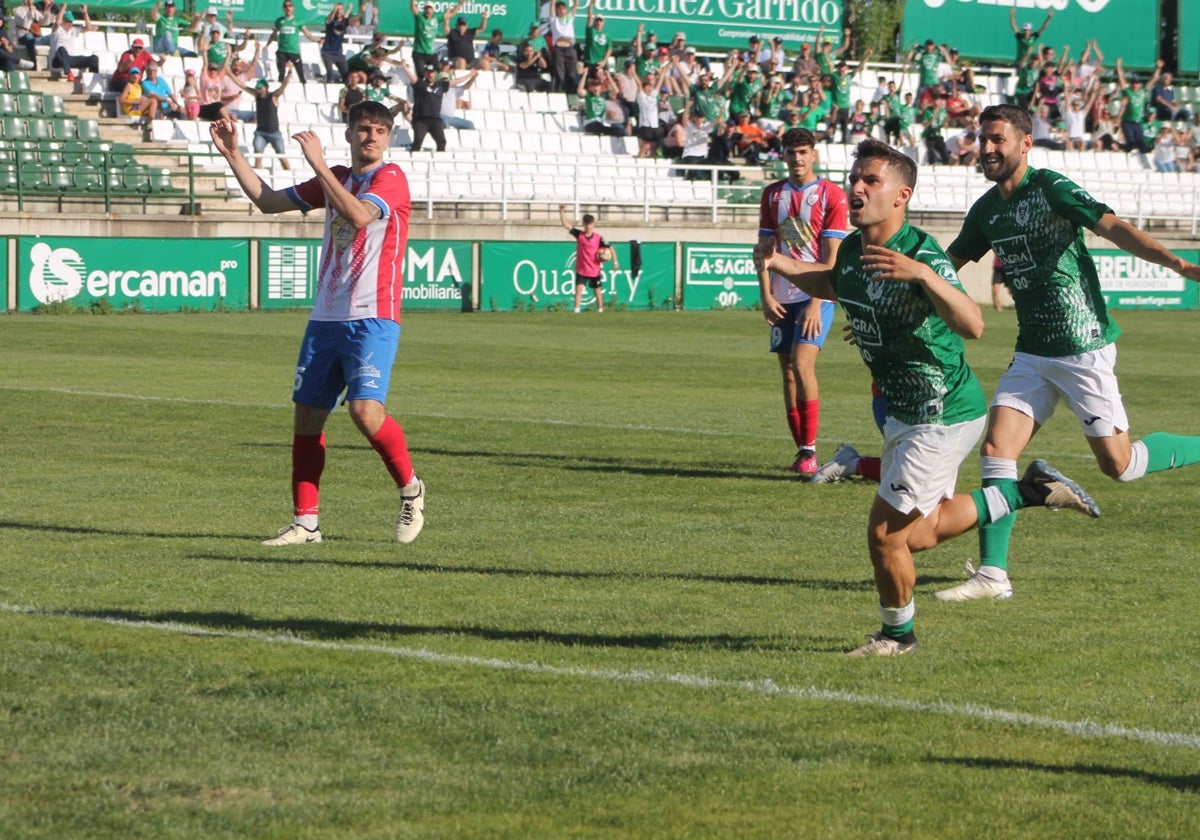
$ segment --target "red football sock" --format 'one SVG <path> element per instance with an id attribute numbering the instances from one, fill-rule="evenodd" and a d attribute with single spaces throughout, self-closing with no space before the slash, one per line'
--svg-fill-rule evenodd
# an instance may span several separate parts
<path id="1" fill-rule="evenodd" d="M 800 409 L 797 407 L 791 407 L 787 409 L 787 423 L 794 440 L 796 446 L 800 448 L 802 439 L 801 432 L 801 420 Z"/>
<path id="2" fill-rule="evenodd" d="M 881 462 L 880 458 L 874 457 L 860 457 L 857 465 L 856 472 L 859 476 L 878 483 L 881 477 Z"/>
<path id="3" fill-rule="evenodd" d="M 308 515 L 318 515 L 319 483 L 325 465 L 326 449 L 325 433 L 317 435 L 294 435 L 292 454 L 292 477 L 294 512 L 295 516 Z"/>
<path id="4" fill-rule="evenodd" d="M 819 400 L 806 400 L 799 405 L 800 417 L 800 437 L 798 447 L 815 450 L 818 433 L 820 408 Z"/>
<path id="5" fill-rule="evenodd" d="M 379 430 L 369 439 L 372 446 L 379 454 L 398 487 L 402 487 L 410 483 L 415 476 L 402 427 L 391 416 L 387 416 Z"/>

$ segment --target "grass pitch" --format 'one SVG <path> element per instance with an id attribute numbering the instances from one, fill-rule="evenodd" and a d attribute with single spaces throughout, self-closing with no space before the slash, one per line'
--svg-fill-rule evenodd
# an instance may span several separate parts
<path id="1" fill-rule="evenodd" d="M 0 829 L 4 838 L 685 837 L 1194 837 L 1200 834 L 1200 601 L 1196 579 L 1200 467 L 1120 486 L 1100 476 L 1072 417 L 1061 411 L 1029 448 L 1081 482 L 1101 503 L 1103 519 L 1033 510 L 1022 514 L 1013 544 L 1011 602 L 940 605 L 930 592 L 963 579 L 963 561 L 978 556 L 973 534 L 918 558 L 918 653 L 897 660 L 855 661 L 840 655 L 879 625 L 863 534 L 873 487 L 858 482 L 810 488 L 781 471 L 793 453 L 759 313 L 427 314 L 407 315 L 389 406 L 403 424 L 428 493 L 427 528 L 411 547 L 389 540 L 397 495 L 377 457 L 340 410 L 331 420 L 322 505 L 323 545 L 277 549 L 258 545 L 290 519 L 290 377 L 305 316 L 294 314 L 151 316 L 6 316 L 0 324 Z M 1134 432 L 1196 432 L 1195 313 L 1124 313 L 1119 369 Z M 851 347 L 833 341 L 820 360 L 823 456 L 843 441 L 877 452 L 866 371 Z M 967 354 L 989 391 L 1010 357 L 1015 331 L 1012 313 L 989 313 L 987 333 Z M 960 476 L 965 489 L 980 478 L 973 458 Z"/>

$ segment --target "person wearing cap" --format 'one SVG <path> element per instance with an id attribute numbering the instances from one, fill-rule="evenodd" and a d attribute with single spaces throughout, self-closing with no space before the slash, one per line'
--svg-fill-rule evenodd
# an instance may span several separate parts
<path id="1" fill-rule="evenodd" d="M 270 90 L 270 82 L 260 78 L 252 88 L 242 83 L 239 79 L 232 77 L 234 82 L 240 89 L 254 97 L 255 105 L 255 130 L 252 140 L 252 147 L 256 155 L 254 169 L 262 169 L 262 155 L 268 144 L 278 156 L 278 161 L 282 169 L 290 170 L 290 165 L 285 155 L 285 140 L 280 128 L 278 112 L 278 104 L 291 78 L 291 68 L 287 69 L 279 85 L 274 91 Z"/>
<path id="2" fill-rule="evenodd" d="M 612 55 L 612 47 L 608 33 L 604 31 L 605 19 L 601 16 L 594 13 L 595 0 L 589 0 L 584 46 L 582 56 L 584 65 L 589 68 L 606 66 Z"/>
<path id="3" fill-rule="evenodd" d="M 735 70 L 729 88 L 729 106 L 731 114 L 736 115 L 743 113 L 757 115 L 757 106 L 759 95 L 765 86 L 759 65 L 752 61 L 740 63 Z"/>
<path id="4" fill-rule="evenodd" d="M 158 109 L 158 103 L 156 99 L 144 95 L 141 83 L 142 75 L 140 68 L 130 67 L 126 72 L 127 81 L 122 90 L 118 101 L 121 112 L 124 116 L 140 117 L 143 124 L 157 117 Z"/>
<path id="5" fill-rule="evenodd" d="M 205 64 L 215 67 L 224 67 L 229 63 L 232 55 L 229 45 L 224 39 L 223 29 L 213 27 L 199 37 L 197 44 Z"/>
<path id="6" fill-rule="evenodd" d="M 148 64 L 155 61 L 154 56 L 145 49 L 145 41 L 139 37 L 132 40 L 129 48 L 120 55 L 116 68 L 109 80 L 108 87 L 109 92 L 123 92 L 130 80 L 129 71 L 135 68 L 143 74 Z"/>
<path id="7" fill-rule="evenodd" d="M 157 0 L 151 11 L 150 19 L 154 27 L 154 32 L 151 44 L 153 50 L 163 56 L 172 56 L 187 57 L 196 56 L 191 50 L 182 50 L 179 45 L 179 36 L 182 20 L 177 14 L 176 0 Z"/>
<path id="8" fill-rule="evenodd" d="M 426 64 L 420 77 L 403 61 L 399 61 L 399 68 L 408 79 L 410 86 L 410 122 L 412 129 L 412 151 L 420 151 L 426 137 L 432 137 L 438 152 L 444 152 L 446 147 L 445 125 L 442 119 L 442 108 L 443 100 L 450 87 L 450 81 L 447 74 L 439 73 L 439 66 Z"/>
<path id="9" fill-rule="evenodd" d="M 1037 42 L 1047 28 L 1054 14 L 1054 8 L 1049 8 L 1045 19 L 1039 29 L 1034 32 L 1032 23 L 1026 21 L 1019 29 L 1016 20 L 1016 10 L 1015 6 L 1010 9 L 1010 26 L 1016 41 L 1016 48 L 1015 65 L 1020 66 L 1026 57 L 1037 50 Z"/>
<path id="10" fill-rule="evenodd" d="M 446 54 L 453 66 L 458 69 L 468 69 L 476 64 L 476 49 L 474 43 L 474 39 L 479 31 L 485 28 L 489 15 L 489 9 L 485 6 L 481 14 L 480 23 L 475 27 L 470 27 L 467 18 L 461 15 L 456 19 L 454 28 L 450 29 L 448 17 L 444 24 L 444 32 L 447 42 Z M 464 2 L 460 2 L 454 9 L 461 8 Z"/>
<path id="11" fill-rule="evenodd" d="M 464 96 L 474 83 L 479 73 L 479 67 L 473 68 L 466 74 L 457 77 L 453 76 L 451 64 L 446 63 L 443 68 L 444 76 L 449 82 L 449 87 L 442 99 L 441 116 L 444 127 L 462 130 L 476 130 L 475 124 L 458 113 L 460 110 L 465 111 L 470 109 L 471 103 Z"/>
<path id="12" fill-rule="evenodd" d="M 302 85 L 306 84 L 303 64 L 300 53 L 300 25 L 295 17 L 293 0 L 283 0 L 282 7 L 283 14 L 275 20 L 272 32 L 267 42 L 267 47 L 277 41 L 278 45 L 276 52 L 277 73 L 279 78 L 283 77 L 289 65 L 293 67 L 297 77 Z"/>
<path id="13" fill-rule="evenodd" d="M 167 79 L 160 74 L 158 62 L 151 62 L 146 67 L 141 83 L 143 95 L 154 100 L 157 104 L 158 118 L 165 119 L 173 119 L 183 115 L 183 109 L 175 96 Z"/>
<path id="14" fill-rule="evenodd" d="M 800 51 L 792 67 L 793 76 L 805 79 L 813 75 L 818 75 L 820 72 L 820 66 L 814 54 L 812 43 L 806 41 L 801 43 L 800 47 Z"/>
<path id="15" fill-rule="evenodd" d="M 301 32 L 308 40 L 319 44 L 320 55 L 325 72 L 323 80 L 327 83 L 343 82 L 348 75 L 349 69 L 344 47 L 344 39 L 351 25 L 357 18 L 340 2 L 334 4 L 326 18 L 323 36 L 316 37 L 305 27 L 301 27 Z"/>
<path id="16" fill-rule="evenodd" d="M 854 79 L 861 74 L 873 52 L 873 48 L 868 47 L 856 69 L 850 71 L 846 62 L 839 59 L 830 81 L 831 114 L 830 118 L 840 131 L 840 143 L 849 144 L 849 121 L 851 113 L 852 90 Z M 832 134 L 832 124 L 830 130 Z"/>
<path id="17" fill-rule="evenodd" d="M 188 68 L 185 72 L 184 82 L 180 92 L 183 102 L 183 114 L 186 119 L 193 120 L 198 119 L 201 108 L 201 95 L 196 70 Z"/>
<path id="18" fill-rule="evenodd" d="M 824 25 L 818 29 L 817 41 L 819 45 L 816 57 L 819 69 L 819 75 L 825 76 L 833 73 L 836 61 L 844 57 L 850 47 L 852 38 L 852 31 L 848 26 L 843 29 L 841 46 L 837 50 L 833 49 L 832 41 L 827 38 L 823 39 Z"/>
<path id="19" fill-rule="evenodd" d="M 66 71 L 67 81 L 75 81 L 75 71 L 81 69 L 93 73 L 99 73 L 99 56 L 83 54 L 83 31 L 95 31 L 99 28 L 91 21 L 86 4 L 78 7 L 83 18 L 83 25 L 79 27 L 75 26 L 75 18 L 67 3 L 62 3 L 57 13 L 54 31 L 51 37 L 48 66 L 52 80 L 57 79 L 61 71 Z"/>
<path id="20" fill-rule="evenodd" d="M 193 22 L 188 30 L 195 36 L 198 51 L 201 51 L 200 41 L 207 40 L 213 28 L 218 28 L 226 39 L 232 30 L 234 13 L 232 8 L 227 9 L 225 24 L 218 19 L 218 8 L 210 6 L 202 12 L 196 12 Z"/>
<path id="21" fill-rule="evenodd" d="M 783 77 L 779 75 L 772 75 L 767 80 L 767 85 L 760 94 L 758 111 L 759 115 L 758 126 L 766 132 L 775 133 L 781 129 L 784 123 L 783 107 L 785 103 L 785 93 L 783 81 Z"/>
<path id="22" fill-rule="evenodd" d="M 935 92 L 941 88 L 940 68 L 943 61 L 950 63 L 950 55 L 947 46 L 936 44 L 933 39 L 927 38 L 922 45 L 916 45 L 910 50 L 909 59 L 915 66 L 918 78 L 916 97 L 919 108 L 927 107 L 932 103 Z"/>
<path id="23" fill-rule="evenodd" d="M 570 6 L 563 0 L 557 0 L 554 5 L 554 12 L 549 21 L 549 35 L 552 47 L 551 80 L 552 90 L 558 92 L 570 92 L 577 87 L 578 56 L 576 47 L 575 22 L 579 0 L 573 0 Z"/>

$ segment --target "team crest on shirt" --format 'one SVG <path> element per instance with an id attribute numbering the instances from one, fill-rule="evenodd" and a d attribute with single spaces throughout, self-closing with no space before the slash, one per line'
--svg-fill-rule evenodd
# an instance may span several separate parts
<path id="1" fill-rule="evenodd" d="M 1015 219 L 1018 225 L 1023 226 L 1028 224 L 1031 214 L 1031 210 L 1028 199 L 1024 199 L 1018 203 L 1015 213 Z"/>
<path id="2" fill-rule="evenodd" d="M 345 251 L 350 247 L 357 233 L 353 225 L 343 217 L 339 215 L 335 215 L 331 222 L 330 228 L 331 240 L 335 248 L 339 251 Z"/>
<path id="3" fill-rule="evenodd" d="M 805 198 L 805 203 L 811 206 L 815 205 L 818 201 L 818 196 L 816 190 L 809 190 Z"/>

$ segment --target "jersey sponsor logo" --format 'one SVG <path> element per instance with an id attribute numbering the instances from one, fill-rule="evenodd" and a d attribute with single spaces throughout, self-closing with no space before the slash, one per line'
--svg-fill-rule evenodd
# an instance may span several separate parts
<path id="1" fill-rule="evenodd" d="M 1016 287 L 1017 281 L 1022 273 L 1034 270 L 1036 267 L 1026 235 L 1020 234 L 1016 236 L 991 241 L 992 247 L 1001 264 L 1006 276 Z"/>
<path id="2" fill-rule="evenodd" d="M 882 346 L 882 331 L 877 320 L 875 309 L 873 305 L 841 297 L 840 301 L 846 311 L 852 332 L 861 352 L 866 346 L 877 347 Z"/>

